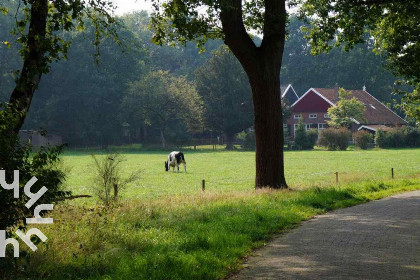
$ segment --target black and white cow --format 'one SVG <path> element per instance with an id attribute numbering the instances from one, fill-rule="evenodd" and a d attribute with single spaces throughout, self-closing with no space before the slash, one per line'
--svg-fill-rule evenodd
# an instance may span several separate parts
<path id="1" fill-rule="evenodd" d="M 165 171 L 169 171 L 170 167 L 173 167 L 173 171 L 175 171 L 175 165 L 177 168 L 178 173 L 179 171 L 179 165 L 182 163 L 184 166 L 184 170 L 186 173 L 186 162 L 183 153 L 178 151 L 172 151 L 168 156 L 168 161 L 165 161 Z"/>

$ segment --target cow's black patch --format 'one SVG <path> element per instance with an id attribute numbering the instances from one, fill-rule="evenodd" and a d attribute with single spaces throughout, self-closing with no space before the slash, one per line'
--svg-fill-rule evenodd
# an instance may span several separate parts
<path id="1" fill-rule="evenodd" d="M 178 164 L 184 161 L 184 156 L 182 152 L 180 152 L 176 154 L 175 157 Z"/>

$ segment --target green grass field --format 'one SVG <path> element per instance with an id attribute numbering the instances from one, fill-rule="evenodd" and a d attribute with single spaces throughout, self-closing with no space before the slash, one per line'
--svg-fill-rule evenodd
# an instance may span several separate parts
<path id="1" fill-rule="evenodd" d="M 198 193 L 201 189 L 201 181 L 206 179 L 206 187 L 208 192 L 248 191 L 253 189 L 255 170 L 255 152 L 227 151 L 189 151 L 185 152 L 187 162 L 187 173 L 179 172 L 181 173 L 164 172 L 164 162 L 167 156 L 167 152 L 150 152 L 124 153 L 126 160 L 123 164 L 123 169 L 128 173 L 141 169 L 141 179 L 126 189 L 124 197 L 128 199 L 142 199 L 170 195 L 181 195 Z M 358 181 L 390 179 L 392 167 L 396 178 L 406 178 L 420 174 L 420 149 L 400 149 L 398 150 L 340 151 L 285 151 L 285 168 L 287 183 L 294 189 L 302 189 L 313 186 L 329 186 L 335 184 L 335 172 L 339 172 L 340 183 Z M 70 170 L 65 187 L 77 194 L 91 194 L 90 186 L 92 182 L 93 161 L 89 153 L 75 153 L 67 152 L 63 158 L 64 164 Z"/>
<path id="2" fill-rule="evenodd" d="M 12 269 L 0 275 L 10 279 L 199 279 L 222 279 L 241 268 L 242 259 L 269 240 L 274 234 L 283 232 L 316 215 L 335 209 L 354 205 L 400 192 L 420 189 L 420 149 L 403 149 L 399 150 L 381 150 L 334 152 L 320 151 L 286 152 L 286 167 L 287 179 L 293 190 L 276 191 L 264 189 L 255 191 L 253 187 L 254 173 L 254 152 L 203 151 L 187 152 L 188 174 L 163 171 L 167 152 L 150 152 L 126 153 L 125 172 L 143 169 L 140 181 L 127 189 L 120 204 L 114 208 L 104 208 L 93 199 L 81 199 L 56 205 L 52 214 L 54 225 L 37 226 L 49 239 L 46 244 L 40 244 L 38 251 L 16 260 L 17 266 L 3 266 Z M 90 194 L 92 159 L 87 153 L 73 153 L 63 156 L 65 166 L 71 168 L 66 185 L 76 194 Z M 201 192 L 201 179 L 208 181 L 206 193 Z M 340 173 L 340 184 L 335 186 L 335 171 Z M 390 167 L 395 169 L 396 179 L 390 180 Z"/>

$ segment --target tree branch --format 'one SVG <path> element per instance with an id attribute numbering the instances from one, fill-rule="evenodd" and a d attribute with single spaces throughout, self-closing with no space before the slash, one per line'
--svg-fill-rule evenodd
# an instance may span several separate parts
<path id="1" fill-rule="evenodd" d="M 224 1 L 221 7 L 220 20 L 221 18 L 223 32 L 225 35 L 224 41 L 226 45 L 228 45 L 231 50 L 238 59 L 245 69 L 250 69 L 251 65 L 249 64 L 257 61 L 257 48 L 253 41 L 247 32 L 244 25 L 242 15 L 242 0 L 232 0 L 230 1 Z"/>
<path id="2" fill-rule="evenodd" d="M 265 13 L 264 17 L 263 40 L 261 46 L 261 48 L 265 56 L 277 63 L 281 64 L 285 38 L 286 28 L 286 19 L 285 0 L 265 0 Z"/>

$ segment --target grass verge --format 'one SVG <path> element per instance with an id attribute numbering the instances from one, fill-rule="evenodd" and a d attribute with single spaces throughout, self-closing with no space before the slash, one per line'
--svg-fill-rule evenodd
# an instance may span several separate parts
<path id="1" fill-rule="evenodd" d="M 141 201 L 131 200 L 112 210 L 65 205 L 58 207 L 54 212 L 54 224 L 40 228 L 50 239 L 46 246 L 41 246 L 39 251 L 24 259 L 19 259 L 20 267 L 19 272 L 13 272 L 14 278 L 39 279 L 220 279 L 239 269 L 243 258 L 253 250 L 268 241 L 275 234 L 283 232 L 316 215 L 339 208 L 351 206 L 405 191 L 420 189 L 420 181 L 417 179 L 383 182 L 370 182 L 323 188 L 312 188 L 300 191 L 275 191 L 263 190 L 255 192 L 248 192 L 173 196 L 157 200 Z"/>

